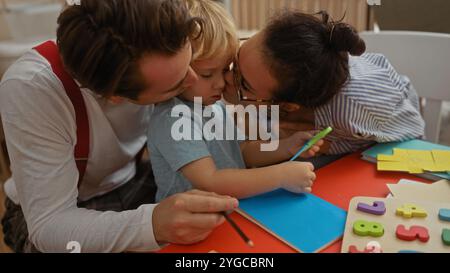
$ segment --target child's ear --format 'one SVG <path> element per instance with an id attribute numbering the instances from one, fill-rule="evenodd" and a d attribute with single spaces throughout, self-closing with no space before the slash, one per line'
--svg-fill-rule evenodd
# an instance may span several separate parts
<path id="1" fill-rule="evenodd" d="M 120 104 L 126 100 L 122 97 L 118 96 L 112 96 L 108 98 L 109 101 L 114 104 Z"/>
<path id="2" fill-rule="evenodd" d="M 289 113 L 294 112 L 300 110 L 301 106 L 298 104 L 290 102 L 281 102 L 280 104 L 279 102 L 280 110 Z"/>

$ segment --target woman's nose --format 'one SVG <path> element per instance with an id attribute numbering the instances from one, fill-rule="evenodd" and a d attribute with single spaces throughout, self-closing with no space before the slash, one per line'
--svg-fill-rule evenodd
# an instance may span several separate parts
<path id="1" fill-rule="evenodd" d="M 227 85 L 234 85 L 234 82 L 233 71 L 229 70 L 231 71 L 227 71 L 224 76 L 225 81 Z"/>
<path id="2" fill-rule="evenodd" d="M 226 86 L 225 87 L 225 92 L 223 93 L 223 97 L 224 97 L 226 101 L 232 104 L 239 104 L 239 99 L 237 94 L 236 89 L 234 82 L 234 78 L 233 73 L 232 71 L 227 71 L 229 72 L 226 72 L 224 77 Z"/>

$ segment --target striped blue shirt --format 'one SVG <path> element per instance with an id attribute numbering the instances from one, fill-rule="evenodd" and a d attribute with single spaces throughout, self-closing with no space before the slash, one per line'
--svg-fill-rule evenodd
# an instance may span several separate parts
<path id="1" fill-rule="evenodd" d="M 332 143 L 328 154 L 337 154 L 357 151 L 376 142 L 383 142 L 400 141 L 423 137 L 425 124 L 420 113 L 418 95 L 407 77 L 398 74 L 386 58 L 380 54 L 366 53 L 359 57 L 350 56 L 349 61 L 350 78 L 342 90 L 328 103 L 314 110 L 316 128 L 331 126 L 335 130 L 326 138 Z"/>

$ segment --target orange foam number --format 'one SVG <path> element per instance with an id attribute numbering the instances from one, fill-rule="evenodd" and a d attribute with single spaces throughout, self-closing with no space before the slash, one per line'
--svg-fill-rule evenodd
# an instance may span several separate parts
<path id="1" fill-rule="evenodd" d="M 396 230 L 396 234 L 397 238 L 398 238 L 405 241 L 413 241 L 417 239 L 418 239 L 422 242 L 426 242 L 430 239 L 429 234 L 427 228 L 420 226 L 411 226 L 409 230 L 406 229 L 404 225 L 398 225 Z"/>

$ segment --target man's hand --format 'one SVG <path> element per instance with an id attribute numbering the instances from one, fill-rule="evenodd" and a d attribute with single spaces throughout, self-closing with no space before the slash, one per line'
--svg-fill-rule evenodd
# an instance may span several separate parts
<path id="1" fill-rule="evenodd" d="M 228 196 L 223 196 L 212 193 L 196 190 L 187 192 L 173 195 L 161 201 L 155 208 L 153 212 L 153 229 L 155 237 L 158 243 L 167 243 L 190 244 L 203 240 L 211 233 L 214 228 L 223 223 L 224 217 L 219 214 L 223 211 L 233 210 L 238 207 L 238 200 Z"/>

